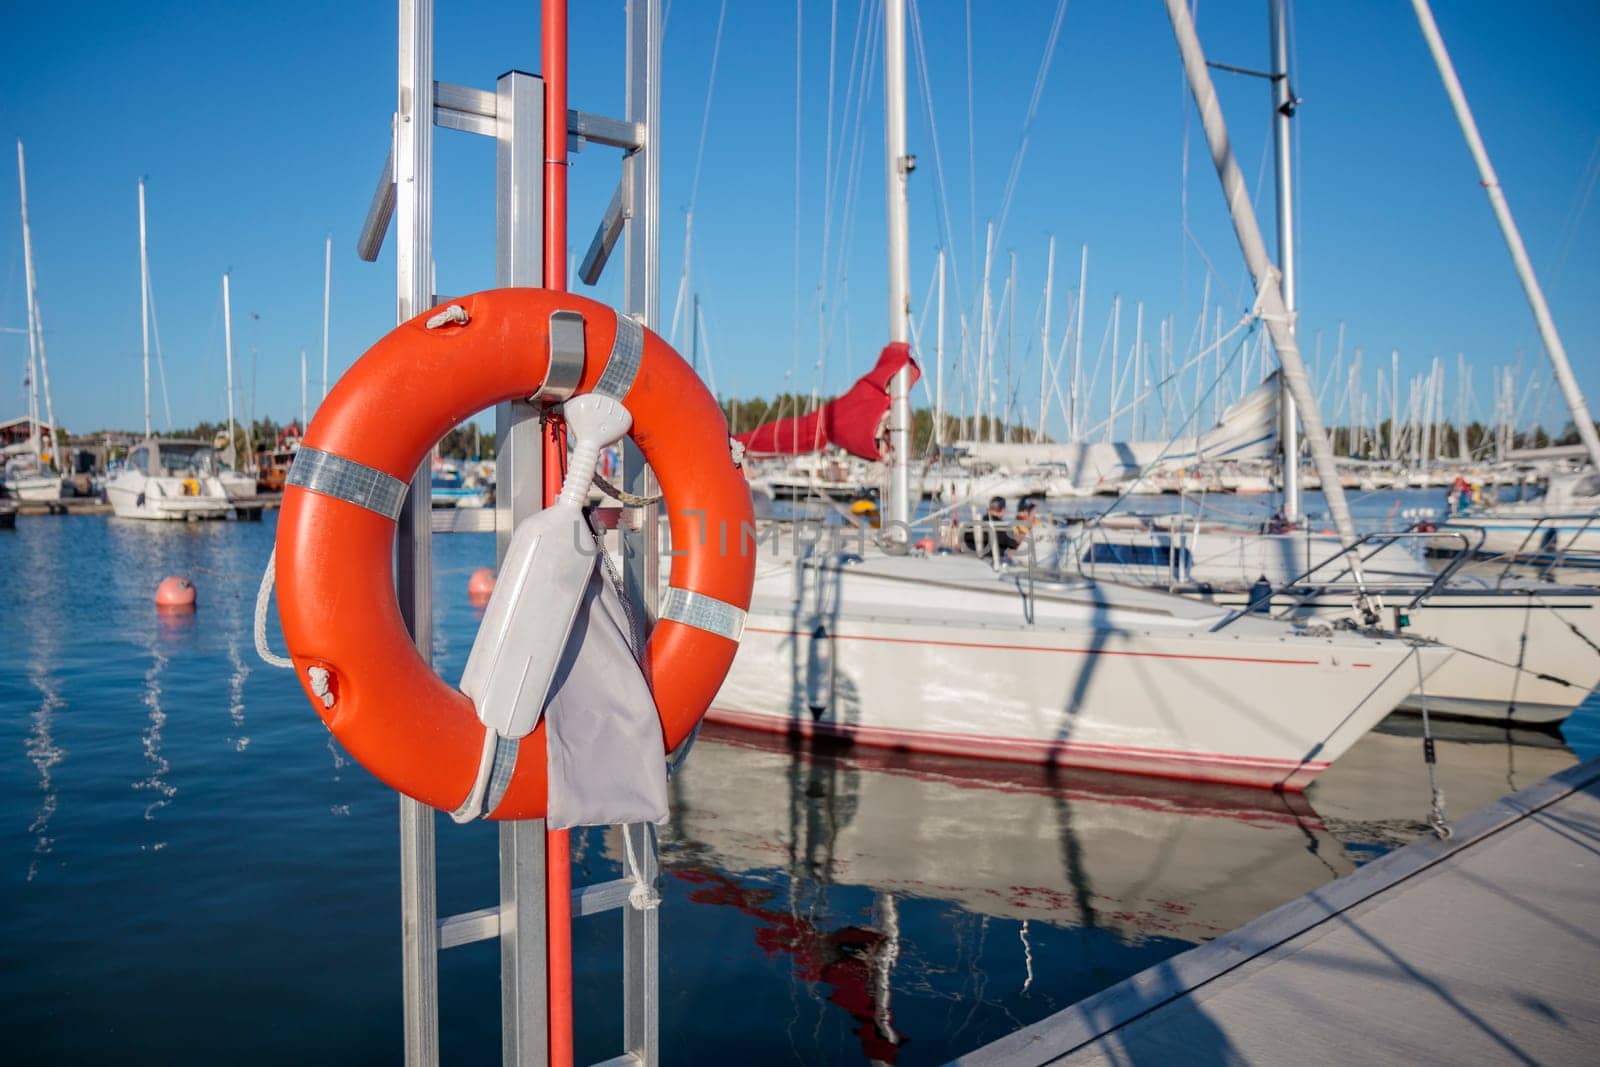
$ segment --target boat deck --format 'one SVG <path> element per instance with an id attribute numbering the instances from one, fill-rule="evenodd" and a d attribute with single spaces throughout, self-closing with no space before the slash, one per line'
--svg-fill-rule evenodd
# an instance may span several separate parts
<path id="1" fill-rule="evenodd" d="M 955 1062 L 988 1065 L 1190 1062 L 1296 1062 L 1339 1058 L 1374 1063 L 1590 1062 L 1600 1044 L 1600 759 L 1593 759 L 1461 819 L 1448 842 L 1429 838 L 1411 844 L 1199 948 L 1186 952 Z"/>

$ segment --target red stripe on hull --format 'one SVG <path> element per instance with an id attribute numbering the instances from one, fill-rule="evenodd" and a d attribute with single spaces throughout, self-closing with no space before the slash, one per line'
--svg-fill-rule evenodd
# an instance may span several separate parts
<path id="1" fill-rule="evenodd" d="M 1142 652 L 1126 650 L 1002 644 L 892 637 L 843 633 L 833 633 L 832 637 L 837 640 L 844 640 L 940 647 L 1031 652 L 1092 656 L 1103 656 L 1259 664 L 1282 666 L 1319 666 L 1320 660 L 1291 659 L 1156 652 Z M 765 628 L 746 625 L 744 632 L 789 637 L 811 637 L 810 631 Z"/>
<path id="2" fill-rule="evenodd" d="M 785 735 L 836 737 L 871 747 L 927 752 L 969 758 L 1083 768 L 1175 780 L 1214 783 L 1300 792 L 1330 765 L 1326 762 L 1281 760 L 1063 741 L 1057 742 L 944 732 L 900 730 L 770 715 L 713 705 L 707 713 L 707 720 L 750 730 Z"/>

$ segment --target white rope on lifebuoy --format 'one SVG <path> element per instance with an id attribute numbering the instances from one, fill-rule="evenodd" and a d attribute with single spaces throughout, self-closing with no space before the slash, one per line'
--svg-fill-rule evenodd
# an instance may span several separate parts
<path id="1" fill-rule="evenodd" d="M 466 325 L 470 320 L 468 314 L 460 304 L 450 304 L 427 319 L 425 323 L 425 328 L 431 331 L 450 324 Z"/>
<path id="2" fill-rule="evenodd" d="M 267 642 L 266 623 L 270 599 L 275 577 L 275 546 L 267 562 L 257 594 L 254 615 L 254 639 L 256 652 L 260 658 L 270 666 L 291 669 L 295 666 L 291 659 L 277 655 L 271 651 Z"/>

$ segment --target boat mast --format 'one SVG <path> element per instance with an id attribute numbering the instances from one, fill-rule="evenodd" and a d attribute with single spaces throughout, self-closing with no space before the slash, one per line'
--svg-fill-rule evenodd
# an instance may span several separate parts
<path id="1" fill-rule="evenodd" d="M 144 413 L 144 435 L 147 439 L 152 435 L 149 372 L 149 283 L 147 249 L 145 184 L 142 178 L 138 182 L 141 290 L 142 356 Z"/>
<path id="2" fill-rule="evenodd" d="M 303 437 L 308 422 L 307 371 L 307 354 L 306 349 L 302 348 L 300 354 L 300 382 L 301 386 L 300 423 L 300 432 Z"/>
<path id="3" fill-rule="evenodd" d="M 1271 73 L 1276 179 L 1276 219 L 1280 281 L 1285 306 L 1290 316 L 1288 327 L 1292 333 L 1296 328 L 1297 305 L 1290 121 L 1298 105 L 1289 82 L 1285 0 L 1268 0 L 1272 59 Z M 1298 423 L 1294 397 L 1280 379 L 1280 433 L 1282 480 L 1282 515 L 1291 523 L 1298 522 L 1301 516 Z"/>
<path id="4" fill-rule="evenodd" d="M 1049 366 L 1049 360 L 1051 333 L 1051 322 L 1055 253 L 1055 238 L 1052 233 L 1048 240 L 1047 269 L 1044 298 L 1043 322 L 1041 332 L 1039 407 L 1038 428 L 1035 437 L 1036 442 L 1043 442 L 1048 407 L 1047 398 L 1047 373 Z"/>
<path id="5" fill-rule="evenodd" d="M 991 221 L 986 227 L 986 237 L 980 313 L 980 333 L 976 367 L 976 409 L 974 417 L 974 439 L 993 442 L 992 405 L 988 403 L 990 378 L 989 357 L 991 346 L 991 281 L 993 238 L 993 225 Z M 988 423 L 984 421 L 986 410 L 990 417 Z"/>
<path id="6" fill-rule="evenodd" d="M 1135 338 L 1131 365 L 1132 385 L 1130 396 L 1131 407 L 1130 416 L 1129 437 L 1133 440 L 1143 440 L 1143 423 L 1142 419 L 1144 374 L 1143 365 L 1145 344 L 1143 336 L 1143 300 L 1136 302 Z"/>
<path id="7" fill-rule="evenodd" d="M 1413 0 L 1413 7 L 1478 170 L 1481 184 L 1486 192 L 1535 318 L 1543 344 L 1580 439 L 1586 447 L 1592 466 L 1600 472 L 1600 438 L 1570 366 L 1567 355 L 1502 189 L 1427 0 Z"/>
<path id="8" fill-rule="evenodd" d="M 1391 417 L 1389 421 L 1388 436 L 1388 455 L 1391 463 L 1398 458 L 1398 383 L 1399 357 L 1398 350 L 1391 350 L 1391 368 L 1388 381 Z"/>
<path id="9" fill-rule="evenodd" d="M 228 445 L 231 456 L 229 463 L 237 469 L 238 465 L 234 434 L 235 418 L 234 405 L 233 353 L 231 322 L 231 307 L 230 276 L 226 271 L 222 277 L 222 282 L 225 337 L 225 354 L 227 389 Z"/>
<path id="10" fill-rule="evenodd" d="M 936 448 L 942 450 L 944 443 L 944 401 L 943 378 L 945 343 L 945 304 L 946 286 L 945 250 L 941 247 L 937 255 L 937 270 L 938 284 L 935 362 L 935 407 L 933 437 Z"/>
<path id="11" fill-rule="evenodd" d="M 1080 261 L 1080 284 L 1078 288 L 1077 313 L 1077 327 L 1074 338 L 1074 350 L 1071 375 L 1069 383 L 1069 440 L 1075 443 L 1082 440 L 1080 416 L 1078 410 L 1079 384 L 1082 359 L 1083 328 L 1087 277 L 1087 244 L 1082 246 Z"/>
<path id="12" fill-rule="evenodd" d="M 889 329 L 890 342 L 910 342 L 908 179 L 916 160 L 906 153 L 906 97 L 905 0 L 884 0 L 885 120 L 887 180 Z M 890 469 L 885 527 L 892 542 L 908 541 L 911 516 L 909 466 L 910 427 L 910 365 L 899 370 L 891 380 L 888 426 Z"/>
<path id="13" fill-rule="evenodd" d="M 1009 265 L 1007 285 L 1007 345 L 1005 369 L 1005 388 L 1004 411 L 1002 440 L 1008 439 L 1013 418 L 1013 405 L 1014 397 L 1013 376 L 1017 287 L 1016 253 L 1013 248 L 1009 253 Z"/>
<path id="14" fill-rule="evenodd" d="M 1215 89 L 1185 0 L 1167 0 L 1166 4 L 1192 94 L 1195 98 L 1237 237 L 1256 288 L 1260 316 L 1268 328 L 1286 382 L 1299 408 L 1301 420 L 1329 510 L 1342 543 L 1347 547 L 1355 543 L 1356 535 L 1339 474 L 1290 323 L 1291 316 L 1285 305 L 1277 271 L 1269 259 L 1247 188 L 1230 144 Z"/>
<path id="15" fill-rule="evenodd" d="M 17 145 L 21 222 L 23 235 L 29 354 L 28 366 L 30 443 L 36 456 L 40 453 L 40 441 L 37 396 L 37 350 L 42 332 L 38 327 L 35 297 L 35 275 L 31 243 L 31 232 L 28 213 L 23 142 L 18 138 Z"/>
<path id="16" fill-rule="evenodd" d="M 1104 439 L 1106 443 L 1113 443 L 1121 395 L 1120 344 L 1120 318 L 1121 312 L 1120 293 L 1116 293 L 1113 298 L 1112 315 L 1112 334 L 1110 374 L 1108 384 L 1109 400 Z"/>
<path id="17" fill-rule="evenodd" d="M 324 401 L 328 391 L 329 333 L 330 299 L 331 293 L 331 234 L 325 238 L 325 267 L 322 327 L 322 383 L 321 396 Z"/>

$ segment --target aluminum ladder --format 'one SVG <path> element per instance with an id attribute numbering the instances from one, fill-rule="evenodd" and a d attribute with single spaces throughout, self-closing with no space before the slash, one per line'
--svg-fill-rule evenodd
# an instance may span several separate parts
<path id="1" fill-rule="evenodd" d="M 543 282 L 543 79 L 516 71 L 500 76 L 490 91 L 434 81 L 432 0 L 399 0 L 398 99 L 391 150 L 357 244 L 360 258 L 374 262 L 392 221 L 396 229 L 397 322 L 443 302 L 432 290 L 432 139 L 434 126 L 490 137 L 496 141 L 496 285 L 537 287 Z M 493 937 L 501 943 L 502 1061 L 520 1067 L 547 1064 L 545 828 L 541 819 L 499 824 L 499 903 L 441 919 L 436 909 L 435 811 L 402 795 L 400 813 L 405 1061 L 423 1067 L 438 1064 L 438 952 Z M 595 284 L 620 239 L 624 249 L 624 312 L 649 327 L 658 326 L 659 164 L 654 148 L 660 115 L 661 0 L 627 0 L 625 41 L 626 67 L 625 117 L 621 120 L 569 110 L 567 128 L 579 151 L 587 143 L 622 149 L 620 180 L 578 274 L 587 284 Z M 621 910 L 624 933 L 623 1051 L 606 1064 L 658 1063 L 658 912 L 635 909 L 627 902 L 635 881 L 626 878 L 572 889 L 572 919 Z M 514 402 L 497 407 L 497 558 L 503 557 L 514 523 L 542 506 L 541 411 L 533 402 Z M 432 658 L 430 469 L 426 461 L 415 475 L 399 525 L 396 585 L 403 616 L 424 659 Z M 624 585 L 631 605 L 648 624 L 656 618 L 659 567 L 657 552 L 658 508 L 651 506 L 637 523 L 623 524 Z M 624 442 L 623 486 L 633 494 L 652 495 L 655 482 L 636 447 Z M 624 827 L 639 842 L 641 880 L 653 883 L 657 874 L 653 826 Z"/>

